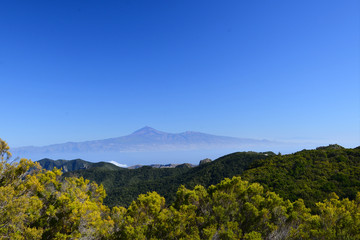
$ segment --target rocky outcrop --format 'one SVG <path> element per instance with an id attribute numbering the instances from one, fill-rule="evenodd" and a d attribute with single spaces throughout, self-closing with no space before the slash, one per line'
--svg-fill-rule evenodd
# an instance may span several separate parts
<path id="1" fill-rule="evenodd" d="M 199 162 L 199 165 L 202 165 L 207 163 L 212 162 L 212 160 L 208 158 L 204 159 Z"/>

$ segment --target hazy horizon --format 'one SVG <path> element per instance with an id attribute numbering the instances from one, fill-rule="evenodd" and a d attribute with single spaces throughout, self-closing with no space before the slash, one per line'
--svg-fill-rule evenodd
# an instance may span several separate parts
<path id="1" fill-rule="evenodd" d="M 184 163 L 198 164 L 199 161 L 206 158 L 215 159 L 234 152 L 250 151 L 261 152 L 271 151 L 275 153 L 290 154 L 305 149 L 313 149 L 320 146 L 324 146 L 337 143 L 332 143 L 308 141 L 304 139 L 289 139 L 283 142 L 267 141 L 263 144 L 256 143 L 254 144 L 246 143 L 237 147 L 233 146 L 209 145 L 208 147 L 201 145 L 192 145 L 192 148 L 183 146 L 171 141 L 167 142 L 168 146 L 164 148 L 156 140 L 151 141 L 153 132 L 164 135 L 165 139 L 169 139 L 169 136 L 183 136 L 182 134 L 190 134 L 195 133 L 198 138 L 199 135 L 222 138 L 227 136 L 216 136 L 205 133 L 192 132 L 172 133 L 168 133 L 146 126 L 127 135 L 115 138 L 104 139 L 107 145 L 112 145 L 121 139 L 129 137 L 138 137 L 134 140 L 140 141 L 140 146 L 148 144 L 155 147 L 149 149 L 145 148 L 132 148 L 133 150 L 120 149 L 117 151 L 106 151 L 100 150 L 95 146 L 103 140 L 87 141 L 82 144 L 89 144 L 93 147 L 86 151 L 83 151 L 75 146 L 66 147 L 70 144 L 74 142 L 69 142 L 37 147 L 30 146 L 22 148 L 12 148 L 13 159 L 22 157 L 29 158 L 35 161 L 45 158 L 56 160 L 60 159 L 65 160 L 81 159 L 92 162 L 98 162 L 102 161 L 109 162 L 127 167 L 135 165 L 166 164 L 175 163 L 179 164 Z M 248 141 L 254 139 L 244 139 Z"/>
<path id="2" fill-rule="evenodd" d="M 166 164 L 176 164 L 189 163 L 197 165 L 199 161 L 208 158 L 214 160 L 225 155 L 235 152 L 251 151 L 260 152 L 272 151 L 275 153 L 288 154 L 303 150 L 304 149 L 313 149 L 321 145 L 309 144 L 304 145 L 292 145 L 276 147 L 272 149 L 270 148 L 244 148 L 240 149 L 238 148 L 218 149 L 206 150 L 202 149 L 200 150 L 154 151 L 141 151 L 137 152 L 133 151 L 113 152 L 100 152 L 66 153 L 56 153 L 46 154 L 42 153 L 36 154 L 32 154 L 28 156 L 19 156 L 15 154 L 13 155 L 13 159 L 17 157 L 22 158 L 27 158 L 36 161 L 46 158 L 54 160 L 69 160 L 80 159 L 92 162 L 98 162 L 102 161 L 109 162 L 114 161 L 120 164 L 126 165 L 128 167 L 135 165 Z"/>

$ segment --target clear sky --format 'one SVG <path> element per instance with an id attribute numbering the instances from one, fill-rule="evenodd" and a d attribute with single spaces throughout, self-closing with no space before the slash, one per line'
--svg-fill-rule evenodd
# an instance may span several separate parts
<path id="1" fill-rule="evenodd" d="M 28 145 L 45 145 L 70 141 L 93 140 L 126 135 L 146 125 L 163 131 L 176 133 L 189 130 L 229 136 L 286 140 L 310 140 L 341 144 L 348 147 L 360 146 L 360 1 L 342 0 L 226 1 L 163 0 L 85 1 L 29 1 L 5 0 L 0 2 L 0 81 L 1 97 L 0 138 L 5 140 L 13 147 Z"/>

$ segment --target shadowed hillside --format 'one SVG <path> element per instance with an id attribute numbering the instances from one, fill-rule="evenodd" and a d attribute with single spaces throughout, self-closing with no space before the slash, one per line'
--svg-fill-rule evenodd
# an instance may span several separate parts
<path id="1" fill-rule="evenodd" d="M 254 160 L 267 158 L 274 153 L 270 153 L 240 152 L 227 155 L 211 162 L 190 168 L 185 165 L 174 168 L 154 168 L 150 166 L 145 166 L 135 169 L 119 169 L 115 171 L 108 171 L 107 169 L 95 167 L 65 173 L 64 176 L 81 176 L 87 179 L 95 181 L 100 184 L 103 184 L 107 192 L 107 196 L 104 201 L 108 206 L 123 205 L 129 205 L 139 194 L 151 191 L 155 191 L 164 196 L 170 204 L 175 197 L 176 191 L 180 185 L 184 185 L 188 187 L 193 187 L 199 184 L 206 186 L 218 183 L 225 177 L 230 177 L 241 174 Z"/>
<path id="2" fill-rule="evenodd" d="M 204 161 L 199 166 L 193 167 L 187 164 L 179 165 L 173 168 L 156 168 L 149 166 L 144 166 L 134 169 L 119 168 L 112 164 L 103 162 L 97 163 L 89 163 L 83 160 L 63 161 L 57 161 L 47 165 L 52 167 L 63 162 L 68 170 L 63 176 L 80 176 L 104 185 L 107 193 L 104 203 L 110 206 L 120 205 L 127 206 L 140 194 L 155 191 L 164 196 L 169 204 L 175 199 L 175 194 L 180 184 L 192 189 L 197 185 L 209 186 L 218 183 L 226 177 L 240 176 L 245 180 L 252 182 L 259 182 L 268 190 L 274 191 L 284 198 L 294 201 L 301 197 L 309 207 L 314 208 L 314 204 L 326 198 L 332 192 L 343 198 L 355 199 L 356 194 L 360 189 L 360 148 L 347 149 L 337 145 L 331 145 L 327 147 L 320 147 L 314 150 L 305 150 L 286 155 L 276 154 L 269 152 L 264 153 L 248 152 L 240 152 L 229 154 L 212 161 Z M 78 167 L 76 171 L 70 171 L 76 167 Z"/>

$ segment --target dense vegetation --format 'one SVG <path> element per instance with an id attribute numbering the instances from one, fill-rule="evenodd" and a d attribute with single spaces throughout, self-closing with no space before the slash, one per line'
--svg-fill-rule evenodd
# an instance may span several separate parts
<path id="1" fill-rule="evenodd" d="M 170 204 L 175 200 L 177 188 L 181 185 L 190 188 L 200 185 L 206 187 L 219 183 L 222 179 L 240 176 L 247 181 L 260 183 L 268 190 L 274 191 L 285 199 L 293 201 L 302 197 L 308 207 L 315 210 L 315 203 L 326 199 L 329 194 L 334 192 L 341 198 L 355 199 L 356 195 L 360 190 L 360 147 L 353 149 L 346 149 L 337 145 L 331 145 L 327 147 L 321 147 L 315 150 L 303 150 L 293 154 L 283 155 L 270 152 L 265 153 L 241 152 L 230 154 L 208 163 L 192 168 L 155 169 L 150 167 L 144 167 L 136 169 L 115 169 L 109 170 L 102 165 L 106 163 L 99 163 L 99 166 L 68 173 L 64 176 L 72 175 L 79 177 L 83 177 L 104 185 L 108 195 L 104 200 L 105 204 L 111 207 L 117 205 L 128 206 L 139 194 L 143 194 L 149 191 L 155 191 L 166 198 L 166 203 Z"/>
<path id="2" fill-rule="evenodd" d="M 110 217 L 110 209 L 102 204 L 103 199 L 106 195 L 103 187 L 82 178 L 67 178 L 60 182 L 61 171 L 56 169 L 50 171 L 42 170 L 39 164 L 26 159 L 22 159 L 18 162 L 7 162 L 11 154 L 6 143 L 0 139 L 0 152 L 1 156 L 0 169 L 0 239 L 76 239 L 80 238 L 91 239 L 99 239 L 110 234 L 113 227 L 113 221 Z"/>
<path id="3" fill-rule="evenodd" d="M 46 158 L 38 161 L 37 161 L 44 169 L 51 170 L 55 167 L 58 169 L 61 169 L 63 172 L 74 171 L 81 169 L 86 169 L 92 167 L 94 167 L 95 163 L 88 162 L 81 159 L 75 159 L 70 161 L 66 160 L 56 160 L 56 161 L 49 159 Z"/>
<path id="4" fill-rule="evenodd" d="M 302 198 L 292 201 L 284 199 L 272 191 L 268 191 L 258 183 L 251 183 L 238 177 L 226 178 L 217 184 L 206 187 L 198 185 L 191 189 L 181 186 L 177 190 L 175 199 L 171 205 L 166 204 L 165 198 L 154 192 L 139 195 L 128 207 L 116 206 L 111 209 L 102 204 L 106 194 L 103 187 L 82 178 L 72 177 L 61 178 L 62 172 L 56 168 L 50 171 L 42 169 L 39 164 L 22 158 L 19 162 L 8 163 L 7 159 L 11 156 L 7 144 L 0 139 L 0 239 L 254 239 L 360 239 L 360 191 L 352 201 L 347 198 L 341 199 L 334 193 L 330 194 L 326 200 L 314 204 L 315 213 L 306 207 Z M 258 165 L 264 167 L 263 160 L 253 161 L 251 171 Z M 359 149 L 354 149 L 350 155 L 344 148 L 347 156 L 358 153 Z M 317 149 L 326 152 L 335 149 Z M 269 159 L 278 159 L 274 155 Z"/>
<path id="5" fill-rule="evenodd" d="M 64 174 L 65 177 L 71 176 L 82 177 L 96 182 L 103 185 L 107 191 L 107 196 L 105 200 L 105 204 L 111 207 L 118 205 L 124 206 L 128 206 L 132 201 L 136 199 L 139 194 L 148 192 L 149 191 L 158 191 L 161 195 L 168 190 L 170 192 L 176 194 L 176 188 L 180 185 L 172 184 L 164 184 L 165 180 L 171 177 L 180 175 L 188 170 L 188 168 L 174 168 L 164 169 L 154 168 L 147 166 L 136 169 L 130 169 L 120 168 L 116 170 L 110 170 L 106 167 L 107 163 L 101 163 L 99 167 L 94 167 L 86 170 L 80 170 L 73 172 L 69 172 Z"/>
<path id="6" fill-rule="evenodd" d="M 249 168 L 241 177 L 251 182 L 257 182 L 263 185 L 266 189 L 277 192 L 281 197 L 294 201 L 300 197 L 305 201 L 306 205 L 314 209 L 315 203 L 321 201 L 327 197 L 330 193 L 335 192 L 339 197 L 343 198 L 347 197 L 351 199 L 355 199 L 356 195 L 360 190 L 360 147 L 353 149 L 346 149 L 338 145 L 329 145 L 331 146 L 318 148 L 315 150 L 304 150 L 293 154 L 272 156 L 271 158 L 259 160 L 252 163 Z"/>
<path id="7" fill-rule="evenodd" d="M 150 191 L 155 191 L 165 197 L 168 203 L 172 203 L 176 196 L 176 192 L 179 186 L 183 185 L 189 188 L 193 188 L 197 185 L 202 185 L 206 187 L 220 182 L 223 178 L 236 176 L 242 173 L 254 160 L 267 158 L 275 153 L 269 152 L 265 153 L 245 152 L 240 152 L 227 155 L 209 163 L 203 164 L 194 168 L 190 168 L 181 165 L 175 168 L 167 168 L 159 169 L 146 166 L 136 169 L 132 169 L 116 168 L 109 170 L 108 163 L 100 163 L 88 169 L 83 169 L 71 172 L 65 173 L 64 176 L 71 176 L 82 177 L 104 185 L 108 196 L 104 200 L 105 204 L 112 207 L 116 205 L 127 206 L 140 194 L 144 194 Z"/>

